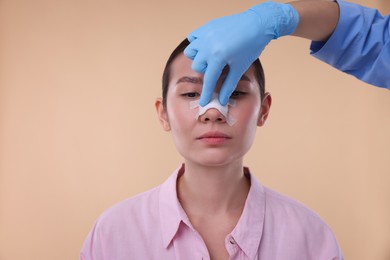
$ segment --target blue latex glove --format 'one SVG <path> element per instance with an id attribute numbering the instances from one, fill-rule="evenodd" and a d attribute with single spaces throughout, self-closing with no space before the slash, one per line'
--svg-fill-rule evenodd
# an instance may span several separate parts
<path id="1" fill-rule="evenodd" d="M 192 65 L 193 70 L 204 74 L 204 80 L 203 87 L 200 99 L 200 105 L 205 106 L 211 99 L 214 93 L 214 89 L 223 69 L 227 64 L 229 67 L 229 72 L 223 84 L 219 94 L 219 100 L 222 105 L 226 105 L 230 97 L 241 77 L 253 62 L 258 58 L 265 47 L 271 40 L 286 35 L 293 33 L 299 22 L 299 16 L 297 12 L 291 5 L 278 3 L 269 1 L 252 7 L 245 12 L 212 20 L 206 24 L 190 33 L 188 40 L 192 43 L 185 49 L 184 53 L 187 57 L 193 60 Z"/>

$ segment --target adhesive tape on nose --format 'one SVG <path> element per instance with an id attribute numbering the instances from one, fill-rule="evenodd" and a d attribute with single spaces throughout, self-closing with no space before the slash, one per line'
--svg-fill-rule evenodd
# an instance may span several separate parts
<path id="1" fill-rule="evenodd" d="M 216 109 L 224 116 L 226 121 L 231 127 L 236 121 L 229 113 L 229 106 L 233 107 L 236 105 L 235 100 L 229 100 L 228 104 L 226 106 L 222 106 L 219 101 L 218 96 L 218 95 L 214 93 L 213 98 L 206 106 L 202 107 L 199 104 L 199 100 L 195 100 L 190 102 L 190 109 L 200 108 L 199 109 L 199 111 L 195 118 L 196 120 L 208 110 L 212 108 Z"/>

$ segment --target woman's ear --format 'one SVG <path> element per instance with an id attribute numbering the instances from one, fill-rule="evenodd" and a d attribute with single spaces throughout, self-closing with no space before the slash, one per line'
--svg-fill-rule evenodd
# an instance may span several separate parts
<path id="1" fill-rule="evenodd" d="M 170 131 L 171 129 L 168 118 L 168 115 L 165 107 L 164 107 L 162 98 L 157 98 L 155 102 L 155 106 L 158 117 L 161 125 L 165 131 Z"/>
<path id="2" fill-rule="evenodd" d="M 272 99 L 270 93 L 266 92 L 262 101 L 261 107 L 257 123 L 257 126 L 263 126 L 265 123 L 269 114 L 270 109 L 272 101 Z"/>

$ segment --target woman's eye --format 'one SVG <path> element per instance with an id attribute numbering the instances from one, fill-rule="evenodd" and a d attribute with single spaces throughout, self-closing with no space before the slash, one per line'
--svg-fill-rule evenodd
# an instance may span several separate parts
<path id="1" fill-rule="evenodd" d="M 241 97 L 247 93 L 240 91 L 235 91 L 231 94 L 230 98 L 237 98 Z"/>
<path id="2" fill-rule="evenodd" d="M 189 98 L 196 98 L 200 96 L 200 94 L 196 92 L 189 92 L 181 94 L 183 96 Z"/>

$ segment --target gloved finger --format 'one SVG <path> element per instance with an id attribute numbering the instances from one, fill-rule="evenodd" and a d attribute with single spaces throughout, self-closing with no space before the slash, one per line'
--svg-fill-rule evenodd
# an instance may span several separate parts
<path id="1" fill-rule="evenodd" d="M 187 37 L 188 41 L 191 42 L 192 42 L 197 39 L 197 38 L 193 32 L 191 32 Z"/>
<path id="2" fill-rule="evenodd" d="M 228 102 L 230 98 L 231 95 L 235 89 L 244 72 L 233 67 L 230 67 L 228 74 L 222 85 L 221 89 L 219 93 L 219 100 L 221 104 L 225 106 Z"/>
<path id="3" fill-rule="evenodd" d="M 196 49 L 189 48 L 188 46 L 187 46 L 184 51 L 184 55 L 188 58 L 192 60 L 194 60 L 194 59 L 196 56 L 198 52 Z"/>
<path id="4" fill-rule="evenodd" d="M 184 51 L 184 55 L 190 59 L 193 60 L 197 54 L 199 49 L 199 41 L 193 41 L 186 47 Z"/>
<path id="5" fill-rule="evenodd" d="M 208 56 L 204 55 L 204 52 L 200 52 L 198 51 L 197 55 L 194 57 L 191 68 L 195 71 L 204 74 L 207 68 L 207 57 Z"/>
<path id="6" fill-rule="evenodd" d="M 202 92 L 200 97 L 200 101 L 199 102 L 200 106 L 204 106 L 208 104 L 212 98 L 214 92 L 216 87 L 216 85 L 225 65 L 222 63 L 214 62 L 216 63 L 209 63 L 206 71 L 204 76 Z"/>

